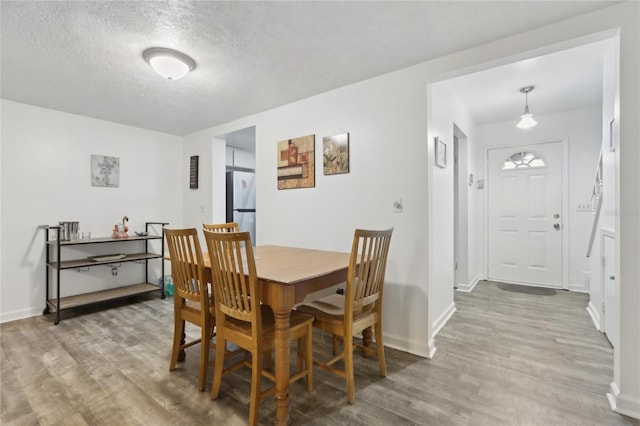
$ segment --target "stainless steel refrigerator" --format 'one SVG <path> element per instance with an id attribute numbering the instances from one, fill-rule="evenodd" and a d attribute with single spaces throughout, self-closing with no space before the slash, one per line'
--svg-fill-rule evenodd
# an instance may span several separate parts
<path id="1" fill-rule="evenodd" d="M 255 197 L 256 199 L 255 182 L 255 173 L 239 171 L 230 171 L 226 173 L 226 218 L 227 222 L 237 222 L 241 231 L 246 231 L 250 232 L 252 244 L 255 245 L 256 222 Z"/>

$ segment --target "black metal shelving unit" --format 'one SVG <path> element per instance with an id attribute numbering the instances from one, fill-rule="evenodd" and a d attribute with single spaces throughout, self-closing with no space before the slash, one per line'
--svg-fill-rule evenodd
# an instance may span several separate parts
<path id="1" fill-rule="evenodd" d="M 164 229 L 161 235 L 132 236 L 125 238 L 95 238 L 65 241 L 59 240 L 61 226 L 53 226 L 43 225 L 39 227 L 45 230 L 46 265 L 46 300 L 43 315 L 49 314 L 52 310 L 57 313 L 53 324 L 58 325 L 60 321 L 60 314 L 62 310 L 135 296 L 152 292 L 159 291 L 162 299 L 166 298 L 164 284 Z M 60 297 L 61 289 L 60 270 L 74 269 L 78 270 L 100 265 L 120 264 L 126 262 L 137 262 L 145 264 L 145 282 L 121 286 L 110 289 L 64 297 Z M 61 252 L 64 247 L 119 243 L 127 243 L 129 242 L 144 242 L 144 252 L 140 253 L 127 254 L 122 258 L 117 259 L 99 260 L 86 258 L 61 261 Z M 149 283 L 149 260 L 161 259 L 161 277 L 159 284 Z M 150 252 L 149 241 L 162 240 L 160 253 Z M 169 224 L 164 222 L 145 222 L 145 232 L 149 233 L 150 226 L 155 225 L 163 226 Z M 55 297 L 51 297 L 51 288 L 52 274 L 54 274 L 56 288 Z M 50 230 L 56 230 L 56 240 L 50 240 Z"/>

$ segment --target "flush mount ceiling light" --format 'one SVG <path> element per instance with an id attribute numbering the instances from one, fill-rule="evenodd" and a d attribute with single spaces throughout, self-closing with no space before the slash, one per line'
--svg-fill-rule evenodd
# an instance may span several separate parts
<path id="1" fill-rule="evenodd" d="M 147 48 L 143 53 L 143 57 L 158 74 L 165 78 L 172 80 L 177 80 L 183 77 L 196 67 L 195 61 L 187 55 L 178 51 L 166 48 L 158 47 Z"/>
<path id="2" fill-rule="evenodd" d="M 527 86 L 520 89 L 520 92 L 525 94 L 525 106 L 524 113 L 519 117 L 521 118 L 517 125 L 518 128 L 527 129 L 536 126 L 537 122 L 533 119 L 533 115 L 529 112 L 528 103 L 528 93 L 534 89 L 534 86 Z"/>

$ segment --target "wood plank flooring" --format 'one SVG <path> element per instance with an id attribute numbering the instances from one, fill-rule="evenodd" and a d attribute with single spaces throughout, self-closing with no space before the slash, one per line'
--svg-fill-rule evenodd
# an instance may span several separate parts
<path id="1" fill-rule="evenodd" d="M 585 309 L 588 295 L 560 291 L 552 297 L 502 291 L 493 283 L 481 282 L 471 294 L 455 293 L 457 311 L 436 338 L 437 353 L 433 361 L 387 348 L 388 377 L 380 378 L 376 359 L 355 358 L 356 405 L 348 405 L 343 380 L 316 368 L 313 392 L 307 394 L 301 381 L 291 387 L 291 413 L 293 425 L 639 425 L 639 421 L 612 412 L 605 397 L 612 375 L 612 350 L 604 335 L 596 331 Z M 250 371 L 244 368 L 224 378 L 218 401 L 209 400 L 211 372 L 206 392 L 197 392 L 198 346 L 188 349 L 186 361 L 174 372 L 168 372 L 173 328 L 172 300 L 141 296 L 139 303 L 115 303 L 97 308 L 62 312 L 61 325 L 53 326 L 51 314 L 0 325 L 0 423 L 6 425 L 245 425 L 248 417 Z M 315 357 L 326 356 L 330 351 L 331 337 L 315 332 Z M 271 398 L 261 402 L 259 424 L 272 424 L 275 408 Z M 188 332 L 197 336 L 195 327 Z"/>

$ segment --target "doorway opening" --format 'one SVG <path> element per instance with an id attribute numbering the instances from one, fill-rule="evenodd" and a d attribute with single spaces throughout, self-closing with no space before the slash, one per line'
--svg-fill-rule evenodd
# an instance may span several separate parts
<path id="1" fill-rule="evenodd" d="M 468 173 L 469 162 L 468 147 L 468 139 L 464 132 L 454 123 L 453 127 L 454 181 L 454 289 L 465 289 L 469 288 L 468 257 L 469 246 L 468 239 L 468 189 L 473 183 L 473 175 Z"/>
<path id="2" fill-rule="evenodd" d="M 255 158 L 256 130 L 254 126 L 228 133 L 218 138 L 225 140 L 225 172 L 225 221 L 238 223 L 240 231 L 250 233 L 252 243 L 256 245 L 256 238 L 257 224 Z"/>

